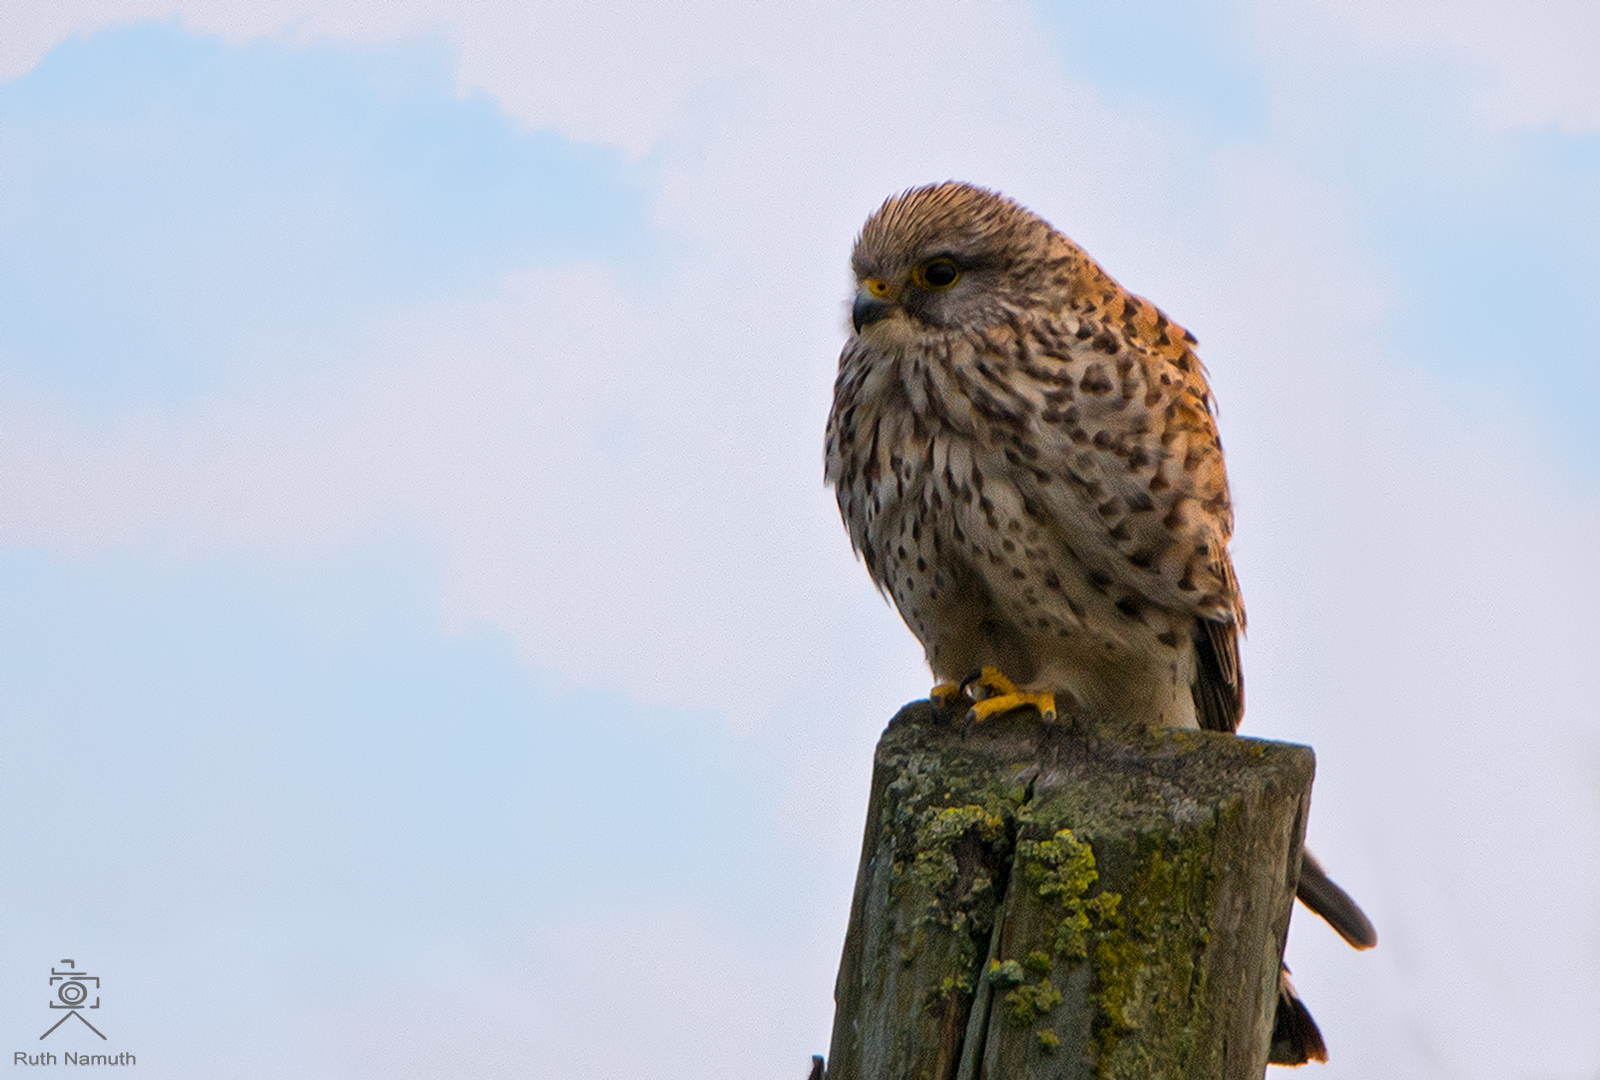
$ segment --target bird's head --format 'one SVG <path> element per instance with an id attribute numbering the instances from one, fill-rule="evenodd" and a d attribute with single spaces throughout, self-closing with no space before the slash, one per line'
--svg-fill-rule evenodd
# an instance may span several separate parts
<path id="1" fill-rule="evenodd" d="M 948 182 L 914 189 L 888 199 L 867 221 L 851 255 L 857 290 L 852 307 L 852 322 L 856 333 L 910 332 L 979 328 L 1004 321 L 1011 313 L 1033 307 L 1050 291 L 1062 246 L 1072 246 L 1042 219 L 1001 195 L 964 183 Z"/>

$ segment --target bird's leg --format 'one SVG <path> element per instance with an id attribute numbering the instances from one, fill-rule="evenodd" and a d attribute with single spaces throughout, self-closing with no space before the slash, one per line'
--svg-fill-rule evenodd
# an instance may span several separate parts
<path id="1" fill-rule="evenodd" d="M 974 703 L 967 714 L 967 720 L 981 722 L 994 716 L 1024 707 L 1036 708 L 1045 722 L 1055 722 L 1057 715 L 1055 695 L 1049 692 L 1022 692 L 1004 674 L 994 667 L 984 667 L 977 673 L 964 680 L 959 689 Z M 980 697 L 973 693 L 976 688 L 989 692 Z"/>

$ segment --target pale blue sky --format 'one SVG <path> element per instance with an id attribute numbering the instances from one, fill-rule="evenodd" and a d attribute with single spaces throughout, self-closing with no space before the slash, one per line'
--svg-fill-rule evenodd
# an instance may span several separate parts
<path id="1" fill-rule="evenodd" d="M 942 5 L 728 6 L 262 4 L 250 10 L 109 0 L 76 13 L 16 4 L 0 99 L 0 759 L 0 1030 L 31 1049 L 45 1026 L 48 965 L 70 954 L 104 975 L 104 1030 L 153 1077 L 797 1077 L 827 1041 L 832 983 L 855 868 L 872 742 L 895 706 L 927 689 L 914 643 L 853 563 L 820 478 L 821 428 L 843 325 L 849 240 L 885 194 L 949 175 L 997 186 L 1029 202 L 1198 334 L 1216 384 L 1240 518 L 1236 551 L 1251 617 L 1249 732 L 1312 743 L 1320 752 L 1314 846 L 1374 913 L 1384 945 L 1359 957 L 1301 916 L 1289 957 L 1335 1056 L 1317 1075 L 1594 1080 L 1600 1062 L 1600 721 L 1591 691 L 1600 575 L 1589 558 L 1600 523 L 1600 340 L 1588 328 L 1600 288 L 1600 84 L 1550 78 L 1587 17 L 1552 2 L 1532 30 L 1515 4 L 1479 3 L 1465 20 L 1386 23 L 1361 1 Z M 1506 860 L 1540 889 L 1515 927 L 1503 920 Z"/>
<path id="2" fill-rule="evenodd" d="M 170 19 L 63 42 L 30 73 L 0 88 L 0 190 L 6 194 L 0 241 L 0 348 L 8 361 L 52 390 L 111 409 L 152 398 L 175 403 L 225 384 L 238 366 L 268 364 L 301 340 L 337 336 L 405 303 L 472 294 L 510 268 L 581 259 L 642 260 L 653 256 L 643 175 L 616 151 L 522 129 L 483 94 L 459 97 L 453 85 L 449 51 L 434 40 L 375 50 L 328 44 L 299 49 L 270 41 L 233 46 L 189 34 Z"/>

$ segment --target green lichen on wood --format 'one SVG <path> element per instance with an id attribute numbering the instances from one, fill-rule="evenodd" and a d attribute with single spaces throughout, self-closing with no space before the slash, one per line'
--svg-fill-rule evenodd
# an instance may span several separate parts
<path id="1" fill-rule="evenodd" d="M 1023 881 L 1035 891 L 1052 915 L 1051 952 L 1044 955 L 1047 960 L 1056 955 L 1082 960 L 1088 956 L 1088 933 L 1094 921 L 1104 920 L 1115 913 L 1121 898 L 1119 894 L 1102 891 L 1091 898 L 1087 893 L 1099 878 L 1092 846 L 1075 838 L 1071 829 L 1060 829 L 1049 840 L 1039 841 L 1024 839 L 1018 842 L 1016 855 L 1021 863 Z"/>
<path id="2" fill-rule="evenodd" d="M 1006 821 L 1003 816 L 991 813 L 979 804 L 926 809 L 916 832 L 915 853 L 909 870 L 912 886 L 927 892 L 930 896 L 929 911 L 918 918 L 941 917 L 940 906 L 959 877 L 961 867 L 956 855 L 957 846 L 971 839 L 988 846 L 1002 845 L 1006 839 Z M 971 886 L 974 890 L 987 888 L 993 883 L 986 879 Z"/>
<path id="3" fill-rule="evenodd" d="M 1202 849 L 1194 847 L 1170 854 L 1159 849 L 1150 851 L 1127 892 L 1128 902 L 1109 915 L 1093 946 L 1092 965 L 1096 983 L 1093 999 L 1097 1009 L 1092 1042 L 1097 1077 L 1154 1075 L 1152 1062 L 1144 1061 L 1141 1042 L 1126 1038 L 1142 1029 L 1160 1029 L 1166 1037 L 1161 1041 L 1168 1059 L 1184 1060 L 1198 1037 L 1196 1026 L 1203 1018 L 1205 967 L 1197 962 L 1210 936 L 1199 916 L 1210 908 L 1212 881 Z"/>
<path id="4" fill-rule="evenodd" d="M 1060 959 L 1078 963 L 1088 958 L 1089 931 L 1116 913 L 1121 896 L 1105 891 L 1089 895 L 1099 876 L 1092 847 L 1065 828 L 1045 840 L 1020 839 L 1015 847 L 1016 877 L 1039 898 L 1044 915 L 1037 940 L 1025 943 L 1030 946 L 1023 959 L 996 960 L 987 975 L 995 986 L 1011 987 L 1004 997 L 1006 1021 L 1015 1028 L 1026 1028 L 1061 1004 L 1062 996 L 1050 977 Z M 1052 1032 L 1049 1038 L 1039 1037 L 1041 1050 L 1053 1050 L 1060 1040 Z M 1032 823 L 1026 804 L 1017 810 L 1019 820 Z"/>
<path id="5" fill-rule="evenodd" d="M 996 961 L 991 963 L 987 976 L 990 983 L 999 988 L 1013 988 L 1005 996 L 1008 1020 L 1014 1027 L 1026 1027 L 1061 1003 L 1061 995 L 1050 982 L 1048 965 L 1043 969 L 1043 977 L 1035 982 L 1028 982 L 1028 972 L 1040 973 L 1037 965 L 1027 966 L 1014 960 Z M 1034 952 L 1030 957 L 1042 955 Z"/>
<path id="6" fill-rule="evenodd" d="M 1027 796 L 1027 787 L 1013 781 L 1009 773 L 997 776 L 956 752 L 941 753 L 911 752 L 898 761 L 883 824 L 893 838 L 891 899 L 911 916 L 901 924 L 900 961 L 908 965 L 931 953 L 941 974 L 923 1007 L 937 1010 L 951 995 L 971 996 L 1010 867 L 1019 808 Z"/>
<path id="7" fill-rule="evenodd" d="M 1023 1028 L 1031 1026 L 1035 1020 L 1051 1011 L 1062 1002 L 1063 997 L 1046 977 L 1037 983 L 1022 985 L 1007 993 L 1005 1000 L 1007 1007 L 1007 1019 L 1015 1027 Z"/>
<path id="8" fill-rule="evenodd" d="M 1203 999 L 1205 970 L 1196 963 L 1208 939 L 1202 914 L 1209 909 L 1211 882 L 1204 845 L 1169 853 L 1162 845 L 1141 854 L 1122 891 L 1101 889 L 1095 846 L 1069 828 L 1059 828 L 1045 840 L 1024 836 L 1016 843 L 1014 879 L 1038 898 L 1037 916 L 1024 920 L 1026 939 L 1012 943 L 1021 957 L 998 960 L 990 967 L 989 980 L 1003 993 L 1004 1020 L 1012 1028 L 1029 1028 L 1062 1003 L 1055 977 L 1087 961 L 1093 982 L 1090 1000 L 1093 1015 L 1088 1048 L 1097 1078 L 1162 1075 L 1158 1063 L 1147 1061 L 1134 1032 L 1161 1030 L 1163 1050 L 1183 1061 L 1193 1045 Z M 1037 830 L 1036 815 L 1052 816 L 1044 808 L 1023 805 L 1018 818 Z M 1038 1052 L 1053 1053 L 1061 1037 L 1052 1031 L 1049 1040 L 1036 1031 Z"/>

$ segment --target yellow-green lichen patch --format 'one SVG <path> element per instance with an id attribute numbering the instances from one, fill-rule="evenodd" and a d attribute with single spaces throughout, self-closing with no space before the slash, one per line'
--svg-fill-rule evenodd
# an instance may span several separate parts
<path id="1" fill-rule="evenodd" d="M 911 859 L 895 867 L 903 879 L 903 896 L 911 906 L 909 949 L 912 955 L 932 939 L 942 946 L 945 956 L 938 997 L 971 993 L 978 964 L 1002 896 L 995 887 L 997 874 L 1002 873 L 1010 844 L 1006 818 L 976 804 L 924 808 L 914 834 Z"/>
<path id="2" fill-rule="evenodd" d="M 1046 841 L 1022 840 L 1017 844 L 1017 856 L 1022 868 L 1022 880 L 1034 890 L 1054 916 L 1049 953 L 1043 954 L 1047 962 L 1057 955 L 1080 960 L 1087 956 L 1087 933 L 1093 920 L 1102 920 L 1116 912 L 1120 895 L 1103 891 L 1091 898 L 1087 894 L 1099 877 L 1091 845 L 1075 837 L 1070 829 L 1062 829 Z"/>
<path id="3" fill-rule="evenodd" d="M 1012 960 L 992 961 L 987 974 L 989 982 L 998 988 L 1013 988 L 1006 995 L 1007 1017 L 1014 1026 L 1026 1027 L 1041 1015 L 1049 1012 L 1062 1002 L 1062 997 L 1048 979 L 1049 967 L 1044 968 L 1044 977 L 1033 983 L 1028 982 L 1028 971 L 1038 972 L 1033 965 L 1025 969 L 1025 964 Z"/>
<path id="4" fill-rule="evenodd" d="M 1036 983 L 1019 986 L 1006 994 L 1007 1018 L 1015 1027 L 1028 1027 L 1039 1017 L 1050 1012 L 1063 1001 L 1062 996 L 1046 978 Z"/>
<path id="5" fill-rule="evenodd" d="M 1103 891 L 1090 895 L 1099 877 L 1092 848 L 1069 829 L 1060 829 L 1046 840 L 1024 839 L 1017 842 L 1014 874 L 1019 882 L 1038 898 L 1041 918 L 1029 936 L 1022 959 L 997 960 L 991 964 L 988 977 L 997 990 L 1008 988 L 1003 997 L 1005 1019 L 1012 1027 L 1027 1028 L 1061 1004 L 1063 996 L 1051 980 L 1058 961 L 1082 962 L 1088 955 L 1090 930 L 1116 913 L 1120 896 Z M 1039 1036 L 1039 1049 L 1053 1052 L 1060 1038 L 1046 1027 Z"/>
<path id="6" fill-rule="evenodd" d="M 933 1011 L 973 991 L 1008 876 L 1019 807 L 1029 792 L 1010 769 L 998 776 L 954 751 L 942 754 L 910 752 L 896 762 L 896 778 L 891 783 L 883 823 L 892 845 L 890 899 L 902 909 L 896 943 L 902 965 L 932 962 L 922 1007 Z"/>
<path id="7" fill-rule="evenodd" d="M 1153 1075 L 1150 1063 L 1141 1060 L 1140 1040 L 1123 1041 L 1125 1036 L 1144 1027 L 1166 1033 L 1165 1045 L 1179 1048 L 1178 1061 L 1186 1058 L 1185 1044 L 1194 1045 L 1204 992 L 1204 969 L 1195 963 L 1209 935 L 1198 915 L 1209 908 L 1212 881 L 1201 854 L 1193 852 L 1170 855 L 1158 849 L 1150 853 L 1127 891 L 1127 899 L 1095 942 L 1092 955 L 1097 1013 L 1092 1037 L 1097 1077 Z"/>
<path id="8" fill-rule="evenodd" d="M 912 886 L 927 890 L 933 898 L 932 903 L 935 907 L 959 878 L 961 867 L 955 851 L 963 841 L 975 840 L 979 843 L 992 845 L 1004 840 L 1006 823 L 1004 817 L 989 812 L 979 805 L 962 805 L 927 810 L 917 830 L 915 852 L 910 870 Z M 980 887 L 987 888 L 990 883 L 986 879 Z"/>

